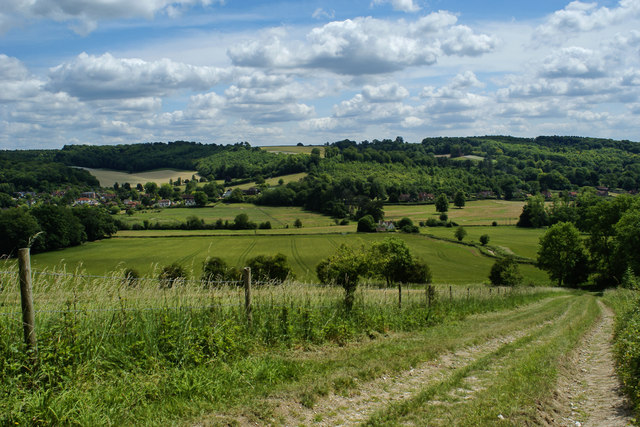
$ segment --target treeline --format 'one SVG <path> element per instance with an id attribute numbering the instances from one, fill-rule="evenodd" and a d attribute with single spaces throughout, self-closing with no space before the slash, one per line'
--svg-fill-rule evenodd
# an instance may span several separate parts
<path id="1" fill-rule="evenodd" d="M 30 209 L 22 208 L 11 208 L 0 211 L 0 256 L 11 256 L 18 248 L 31 247 L 33 252 L 42 252 L 79 245 L 87 241 L 92 241 L 112 236 L 118 230 L 117 223 L 105 209 L 85 206 L 73 208 L 51 204 L 43 204 Z"/>
<path id="2" fill-rule="evenodd" d="M 625 282 L 625 275 L 632 278 L 640 274 L 640 199 L 626 195 L 621 195 L 610 200 L 597 197 L 591 192 L 583 192 L 574 199 L 556 199 L 548 208 L 541 197 L 530 198 L 524 208 L 517 226 L 536 227 L 550 226 L 547 239 L 548 252 L 543 251 L 546 240 L 542 240 L 537 264 L 544 268 L 561 281 L 566 281 L 575 286 L 587 280 L 599 287 L 617 286 Z M 584 239 L 580 237 L 580 232 L 588 236 Z"/>
<path id="3" fill-rule="evenodd" d="M 270 221 L 258 223 L 254 222 L 249 219 L 248 215 L 243 213 L 236 216 L 233 221 L 219 219 L 210 223 L 206 223 L 205 220 L 193 215 L 186 218 L 186 221 L 170 223 L 152 222 L 148 220 L 143 220 L 142 224 L 138 223 L 131 225 L 121 221 L 117 224 L 119 229 L 146 230 L 244 230 L 267 229 L 272 229 L 272 225 Z M 296 225 L 300 220 L 298 219 Z"/>

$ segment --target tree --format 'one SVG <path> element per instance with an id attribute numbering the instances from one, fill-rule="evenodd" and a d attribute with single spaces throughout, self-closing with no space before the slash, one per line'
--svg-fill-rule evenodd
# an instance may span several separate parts
<path id="1" fill-rule="evenodd" d="M 196 191 L 194 194 L 194 200 L 197 206 L 200 207 L 206 206 L 208 202 L 208 197 L 206 193 L 202 191 Z"/>
<path id="2" fill-rule="evenodd" d="M 454 205 L 459 208 L 463 208 L 465 206 L 466 200 L 465 193 L 462 191 L 458 191 L 455 193 L 454 200 Z"/>
<path id="3" fill-rule="evenodd" d="M 364 216 L 358 220 L 357 231 L 358 232 L 375 232 L 376 230 L 376 224 L 372 216 L 370 215 L 366 215 Z"/>
<path id="4" fill-rule="evenodd" d="M 160 287 L 171 288 L 175 285 L 182 284 L 188 277 L 186 272 L 182 266 L 177 263 L 174 263 L 164 267 L 163 268 L 160 273 L 158 278 L 160 283 Z"/>
<path id="5" fill-rule="evenodd" d="M 302 223 L 300 219 L 299 218 L 295 218 L 297 219 L 294 222 L 294 227 L 296 228 L 300 228 L 302 227 Z"/>
<path id="6" fill-rule="evenodd" d="M 154 182 L 148 182 L 144 184 L 144 189 L 147 193 L 151 195 L 155 195 L 158 191 L 158 185 Z"/>
<path id="7" fill-rule="evenodd" d="M 374 243 L 367 253 L 367 263 L 370 275 L 384 278 L 388 287 L 396 283 L 427 283 L 431 281 L 431 274 L 427 265 L 414 257 L 406 245 L 405 241 L 396 237 L 386 238 L 380 242 Z"/>
<path id="8" fill-rule="evenodd" d="M 615 225 L 614 252 L 617 263 L 616 270 L 624 272 L 627 269 L 631 269 L 636 275 L 640 274 L 640 208 L 635 208 L 627 211 Z"/>
<path id="9" fill-rule="evenodd" d="M 158 191 L 159 196 L 165 199 L 166 199 L 170 198 L 173 194 L 173 187 L 169 184 L 162 184 L 159 190 Z"/>
<path id="10" fill-rule="evenodd" d="M 343 244 L 335 251 L 334 254 L 323 260 L 317 265 L 316 270 L 317 275 L 321 283 L 329 285 L 335 285 L 342 286 L 345 291 L 345 296 L 344 301 L 346 310 L 349 311 L 352 309 L 355 297 L 355 292 L 361 275 L 366 271 L 364 254 L 362 250 L 355 250 Z"/>
<path id="11" fill-rule="evenodd" d="M 244 213 L 237 215 L 234 220 L 233 228 L 236 229 L 253 229 L 257 228 L 256 224 L 250 221 L 248 215 Z"/>
<path id="12" fill-rule="evenodd" d="M 40 231 L 40 227 L 35 219 L 28 210 L 21 208 L 11 208 L 4 210 L 0 210 L 0 236 L 3 236 L 0 240 L 0 255 L 10 255 L 20 248 L 28 247 L 30 239 Z"/>
<path id="13" fill-rule="evenodd" d="M 84 242 L 87 238 L 84 228 L 79 219 L 73 215 L 72 210 L 68 207 L 53 205 L 42 205 L 32 209 L 31 212 L 38 222 L 43 232 L 42 239 L 44 250 L 53 250 L 78 245 Z"/>
<path id="14" fill-rule="evenodd" d="M 225 261 L 218 257 L 213 257 L 211 258 L 207 258 L 203 266 L 202 281 L 205 287 L 210 287 L 211 282 L 224 281 L 237 281 L 240 277 L 240 272 L 235 268 L 228 266 Z"/>
<path id="15" fill-rule="evenodd" d="M 524 206 L 518 222 L 516 225 L 519 227 L 529 227 L 538 228 L 549 224 L 549 219 L 544 204 L 543 196 L 539 195 L 529 198 Z"/>
<path id="16" fill-rule="evenodd" d="M 103 208 L 97 207 L 82 206 L 73 208 L 73 213 L 80 221 L 85 230 L 87 241 L 93 241 L 104 238 L 110 237 L 118 231 L 114 220 L 110 214 Z"/>
<path id="17" fill-rule="evenodd" d="M 540 238 L 537 259 L 537 264 L 540 269 L 547 271 L 551 279 L 557 281 L 558 286 L 576 286 L 586 280 L 588 273 L 587 257 L 583 242 L 578 231 L 573 224 L 561 222 L 550 227 L 546 233 Z"/>
<path id="18" fill-rule="evenodd" d="M 522 276 L 519 270 L 516 260 L 510 256 L 496 260 L 491 269 L 489 277 L 492 285 L 497 286 L 515 286 L 522 282 Z"/>
<path id="19" fill-rule="evenodd" d="M 435 201 L 435 207 L 437 212 L 444 213 L 448 211 L 449 200 L 448 199 L 446 194 L 444 193 L 440 193 L 437 197 Z"/>
<path id="20" fill-rule="evenodd" d="M 489 235 L 488 234 L 484 234 L 480 236 L 480 242 L 483 246 L 487 245 L 490 239 Z"/>
<path id="21" fill-rule="evenodd" d="M 458 241 L 462 241 L 467 234 L 467 231 L 462 226 L 458 226 L 454 234 Z"/>
<path id="22" fill-rule="evenodd" d="M 273 256 L 260 255 L 253 258 L 247 262 L 247 266 L 251 268 L 252 273 L 252 277 L 259 281 L 268 281 L 283 282 L 288 278 L 294 280 L 295 276 L 289 264 L 286 256 L 280 253 Z"/>
<path id="23" fill-rule="evenodd" d="M 405 217 L 398 221 L 397 226 L 402 232 L 409 233 L 419 233 L 419 229 L 418 226 L 414 225 L 413 221 L 409 218 Z"/>

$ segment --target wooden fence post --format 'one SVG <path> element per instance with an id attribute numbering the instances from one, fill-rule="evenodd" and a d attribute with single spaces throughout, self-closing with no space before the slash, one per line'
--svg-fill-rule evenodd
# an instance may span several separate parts
<path id="1" fill-rule="evenodd" d="M 452 292 L 452 287 L 450 284 L 449 289 L 450 301 L 454 300 L 453 299 Z"/>
<path id="2" fill-rule="evenodd" d="M 251 267 L 245 267 L 243 271 L 243 276 L 245 295 L 245 309 L 248 322 L 250 326 L 252 323 L 252 313 L 251 290 Z"/>
<path id="3" fill-rule="evenodd" d="M 469 300 L 470 296 L 470 288 L 467 288 L 467 300 Z"/>
<path id="4" fill-rule="evenodd" d="M 37 350 L 37 343 L 35 331 L 35 319 L 33 305 L 30 259 L 30 248 L 22 248 L 18 250 L 19 269 L 22 315 L 24 336 L 25 344 L 35 357 Z"/>

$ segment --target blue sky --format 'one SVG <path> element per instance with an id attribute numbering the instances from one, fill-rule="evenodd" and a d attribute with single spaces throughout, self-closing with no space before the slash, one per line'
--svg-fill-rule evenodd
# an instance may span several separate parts
<path id="1" fill-rule="evenodd" d="M 640 0 L 581 2 L 542 0 L 536 2 L 448 0 L 287 1 L 183 0 L 4 0 L 0 13 L 0 149 L 58 148 L 66 144 L 112 144 L 180 140 L 221 143 L 247 141 L 254 145 L 287 144 L 320 144 L 346 138 L 358 140 L 402 137 L 416 143 L 425 137 L 500 134 L 531 136 L 545 134 L 578 135 L 640 140 Z"/>

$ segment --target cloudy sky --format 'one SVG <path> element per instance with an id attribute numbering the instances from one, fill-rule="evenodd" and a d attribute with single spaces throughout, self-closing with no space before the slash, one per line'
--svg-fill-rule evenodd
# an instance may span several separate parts
<path id="1" fill-rule="evenodd" d="M 246 140 L 253 145 L 296 144 L 320 144 L 346 138 L 358 140 L 402 137 L 415 143 L 427 136 L 456 136 L 498 134 L 533 136 L 544 134 L 575 135 L 640 140 L 640 0 L 573 2 L 550 0 L 525 1 L 501 0 L 343 0 L 339 1 L 227 0 L 3 0 L 0 9 L 0 149 L 58 148 L 66 144 L 110 144 L 181 140 L 228 144 Z"/>

